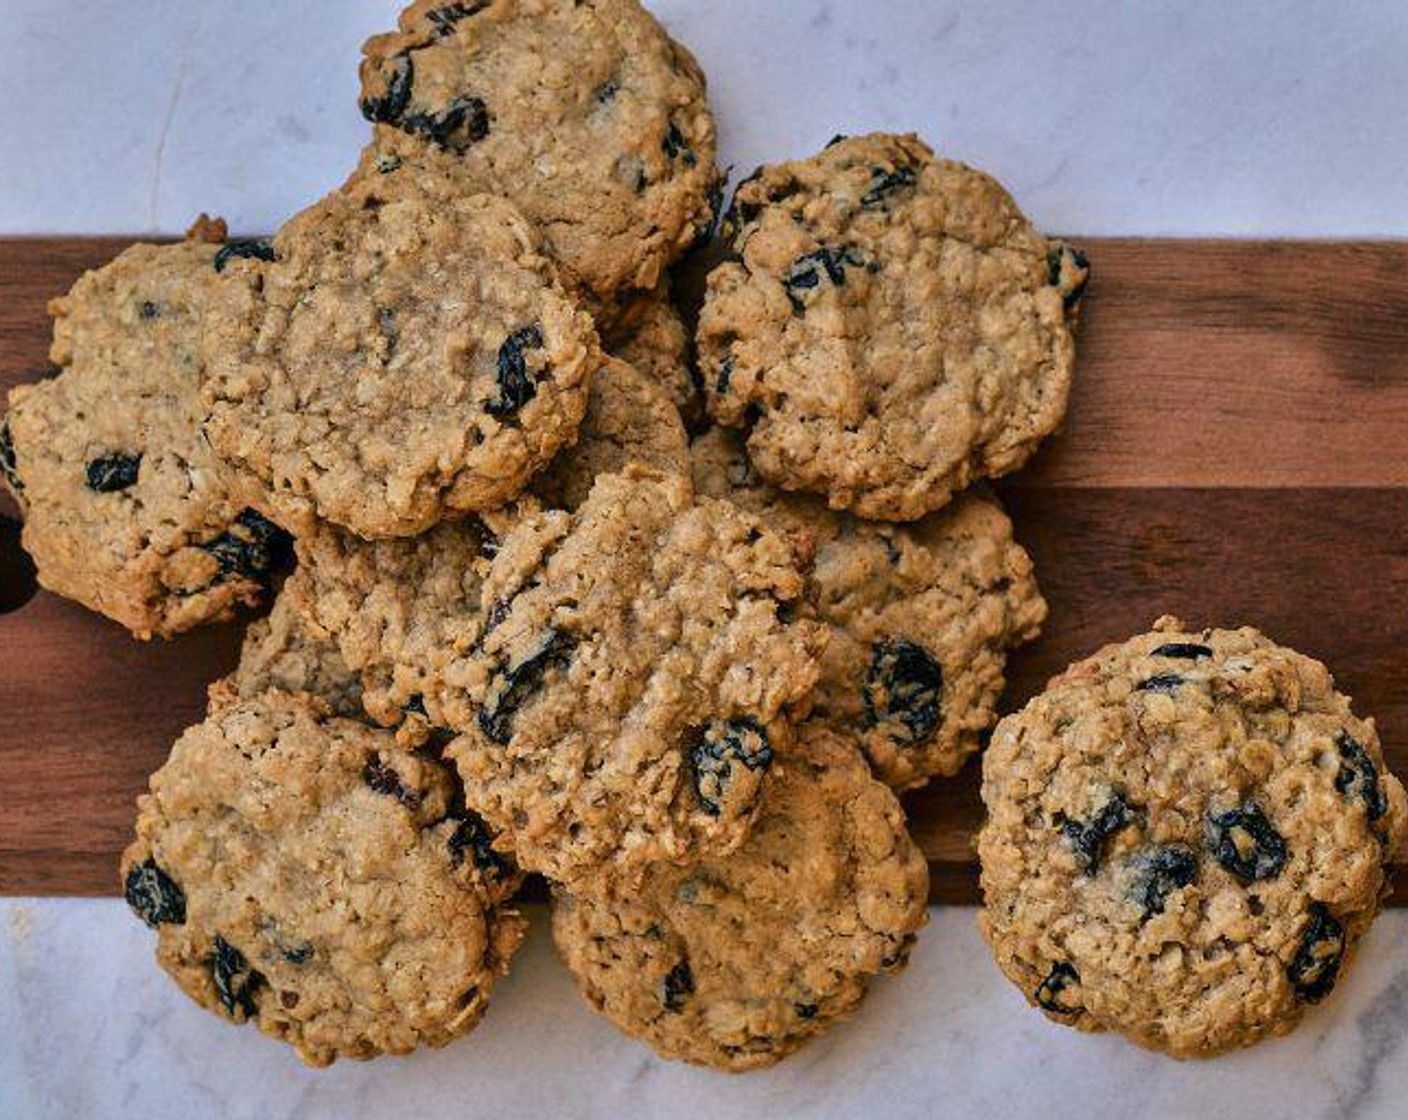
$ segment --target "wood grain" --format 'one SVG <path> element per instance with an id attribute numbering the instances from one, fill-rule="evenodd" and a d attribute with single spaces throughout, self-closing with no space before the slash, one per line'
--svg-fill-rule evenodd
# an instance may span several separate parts
<path id="1" fill-rule="evenodd" d="M 1006 708 L 1020 704 L 1069 661 L 1144 628 L 1160 613 L 1177 613 L 1193 624 L 1257 624 L 1277 639 L 1329 662 L 1360 711 L 1377 716 L 1393 768 L 1408 772 L 1408 244 L 1084 240 L 1094 264 L 1078 382 L 1067 428 L 1024 474 L 1000 487 L 1053 607 L 1045 638 L 1015 657 Z M 113 893 L 116 858 L 130 830 L 134 798 L 178 731 L 201 713 L 205 685 L 234 663 L 239 628 L 221 627 L 164 644 L 140 644 L 100 618 L 42 592 L 20 609 L 0 616 L 0 893 Z M 0 243 L 0 387 L 43 374 L 48 338 L 44 304 L 87 267 L 111 257 L 123 241 L 35 239 Z M 975 765 L 960 776 L 908 797 L 915 833 L 932 864 L 936 900 L 972 902 L 977 894 L 970 839 L 980 819 Z M 23 580 L 18 558 L 0 555 L 0 582 Z M 0 604 L 24 597 L 0 585 Z"/>

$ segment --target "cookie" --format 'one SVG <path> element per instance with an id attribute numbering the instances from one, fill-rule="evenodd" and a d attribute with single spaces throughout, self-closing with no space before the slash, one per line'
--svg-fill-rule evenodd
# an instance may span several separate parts
<path id="1" fill-rule="evenodd" d="M 1192 631 L 1166 617 L 1150 633 L 1104 649 L 1055 678 L 1044 692 L 998 725 L 985 757 L 982 795 L 989 815 L 978 839 L 985 907 L 980 924 L 1001 969 L 1048 1018 L 1085 1030 L 1115 1030 L 1137 1043 L 1182 1057 L 1212 1055 L 1292 1030 L 1308 1007 L 1328 995 L 1387 894 L 1386 863 L 1408 829 L 1408 803 L 1403 788 L 1385 769 L 1374 722 L 1356 717 L 1324 666 L 1249 629 Z"/>
<path id="2" fill-rule="evenodd" d="M 825 727 L 809 727 L 796 750 L 778 758 L 767 779 L 763 810 L 745 845 L 730 856 L 712 857 L 692 866 L 653 865 L 640 888 L 555 893 L 552 926 L 557 948 L 589 1002 L 625 1032 L 642 1039 L 664 1056 L 735 1071 L 771 1065 L 858 1008 L 872 975 L 901 967 L 926 916 L 928 867 L 906 831 L 903 813 L 892 792 L 873 779 L 852 742 Z"/>
<path id="3" fill-rule="evenodd" d="M 666 389 L 689 430 L 699 429 L 704 419 L 702 388 L 689 354 L 689 335 L 684 323 L 672 302 L 669 284 L 662 284 L 659 288 L 636 299 L 624 314 L 624 322 L 607 337 L 604 344 L 613 355 L 632 365 L 641 373 Z"/>
<path id="4" fill-rule="evenodd" d="M 440 762 L 395 748 L 390 733 L 327 715 L 313 699 L 273 692 L 221 709 L 180 737 L 140 803 L 136 839 L 123 856 L 121 872 L 127 902 L 157 931 L 157 960 L 194 1001 L 236 1023 L 254 1021 L 263 1032 L 292 1044 L 309 1065 L 326 1065 L 339 1056 L 362 1058 L 444 1044 L 475 1026 L 523 936 L 524 922 L 505 902 L 517 887 L 517 872 L 501 860 L 488 861 L 482 823 L 458 810 L 453 776 Z"/>
<path id="5" fill-rule="evenodd" d="M 1047 612 L 1028 554 L 1014 541 L 1012 524 L 995 500 L 976 493 L 962 494 L 947 508 L 909 525 L 869 522 L 829 509 L 817 496 L 785 493 L 760 479 L 749 463 L 737 434 L 716 428 L 695 440 L 691 447 L 696 491 L 702 496 L 725 498 L 759 515 L 771 528 L 788 536 L 811 581 L 806 612 L 830 629 L 811 718 L 835 725 L 859 740 L 877 776 L 896 789 L 912 788 L 935 776 L 955 775 L 994 722 L 1009 650 L 1036 637 Z"/>
<path id="6" fill-rule="evenodd" d="M 361 109 L 375 128 L 355 178 L 374 177 L 386 169 L 411 165 L 422 175 L 448 178 L 462 193 L 487 192 L 510 198 L 543 233 L 546 249 L 597 317 L 608 321 L 616 305 L 658 285 L 666 266 L 712 226 L 721 177 L 715 165 L 715 126 L 706 102 L 704 77 L 691 56 L 634 0 L 502 0 L 457 4 L 420 0 L 401 13 L 398 31 L 373 37 L 363 47 Z"/>
<path id="7" fill-rule="evenodd" d="M 231 615 L 237 606 L 257 603 L 290 554 L 287 535 L 233 496 L 200 433 L 200 328 L 223 249 L 224 223 L 202 218 L 181 244 L 132 246 L 107 265 L 84 274 L 67 295 L 50 303 L 55 322 L 51 358 L 61 371 L 49 380 L 13 388 L 4 422 L 8 482 L 25 514 L 23 542 L 45 587 L 112 618 L 141 638 L 166 637 Z"/>
<path id="8" fill-rule="evenodd" d="M 758 808 L 761 783 L 771 761 L 787 750 L 792 719 L 815 681 L 822 634 L 812 623 L 783 621 L 803 587 L 786 542 L 726 502 L 692 502 L 688 480 L 632 466 L 621 474 L 601 476 L 576 513 L 549 511 L 524 517 L 503 537 L 482 588 L 486 613 L 482 636 L 443 670 L 444 691 L 430 716 L 461 734 L 445 747 L 467 784 L 469 803 L 499 832 L 525 868 L 565 883 L 612 872 L 626 879 L 653 861 L 725 854 L 741 844 Z"/>
<path id="9" fill-rule="evenodd" d="M 686 477 L 691 473 L 688 443 L 680 415 L 665 389 L 622 360 L 607 358 L 594 380 L 576 445 L 561 452 L 530 485 L 531 492 L 547 506 L 572 510 L 584 502 L 598 474 L 617 473 L 633 462 Z"/>
<path id="10" fill-rule="evenodd" d="M 482 592 L 489 554 L 496 546 L 495 536 L 480 518 L 444 522 L 419 537 L 369 542 L 325 525 L 297 541 L 299 565 L 286 584 L 285 595 L 307 621 L 312 633 L 336 644 L 346 665 L 362 677 L 363 705 L 370 716 L 385 726 L 397 726 L 409 716 L 427 718 L 432 704 L 438 717 L 443 669 L 456 652 L 468 648 L 479 636 L 483 622 Z"/>
<path id="11" fill-rule="evenodd" d="M 276 521 L 302 536 L 321 518 L 372 538 L 416 535 L 445 517 L 500 506 L 575 437 L 600 356 L 593 324 L 564 294 L 530 227 L 508 203 L 491 197 L 446 195 L 427 188 L 412 176 L 393 173 L 332 193 L 285 225 L 264 254 L 230 262 L 212 299 L 205 338 L 207 437 Z"/>
<path id="12" fill-rule="evenodd" d="M 696 339 L 709 412 L 721 425 L 748 429 L 748 452 L 763 477 L 784 488 L 822 493 L 831 506 L 876 519 L 911 520 L 937 510 L 971 482 L 1018 469 L 1064 416 L 1075 359 L 1073 327 L 1088 273 L 1083 255 L 1036 232 L 996 180 L 961 164 L 938 158 L 916 137 L 878 134 L 837 141 L 811 159 L 762 168 L 738 187 L 723 229 L 732 257 L 710 272 Z"/>
<path id="13" fill-rule="evenodd" d="M 216 705 L 255 698 L 273 689 L 287 693 L 309 693 L 323 703 L 332 714 L 351 719 L 365 719 L 360 678 L 346 663 L 335 643 L 314 633 L 295 608 L 288 593 L 279 594 L 268 617 L 254 621 L 247 630 L 236 671 L 211 686 L 212 704 Z"/>

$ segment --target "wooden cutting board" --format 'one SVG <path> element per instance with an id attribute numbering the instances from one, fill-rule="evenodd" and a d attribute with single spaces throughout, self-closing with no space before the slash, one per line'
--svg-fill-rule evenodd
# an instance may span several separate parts
<path id="1" fill-rule="evenodd" d="M 1053 609 L 1043 639 L 1014 657 L 1006 708 L 1020 704 L 1069 661 L 1145 628 L 1161 613 L 1177 613 L 1194 626 L 1256 624 L 1276 639 L 1327 661 L 1361 712 L 1377 716 L 1392 768 L 1408 777 L 1408 244 L 1076 240 L 1094 262 L 1079 371 L 1067 428 L 1023 475 L 1000 486 Z M 235 626 L 197 632 L 170 643 L 139 644 L 111 623 L 41 591 L 20 608 L 0 615 L 0 894 L 115 894 L 116 859 L 130 832 L 134 799 L 180 729 L 201 717 L 205 684 L 233 666 L 240 636 Z M 44 375 L 49 330 L 44 302 L 125 244 L 112 239 L 0 240 L 0 387 Z M 959 776 L 908 797 L 915 833 L 932 863 L 936 900 L 972 902 L 977 896 L 971 840 L 980 816 L 976 764 Z M 0 610 L 25 597 L 27 580 L 12 532 L 0 521 Z"/>

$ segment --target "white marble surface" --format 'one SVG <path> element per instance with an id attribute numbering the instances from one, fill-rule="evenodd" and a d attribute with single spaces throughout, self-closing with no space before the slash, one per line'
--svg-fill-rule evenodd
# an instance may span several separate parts
<path id="1" fill-rule="evenodd" d="M 905 975 L 878 983 L 861 1015 L 773 1069 L 737 1077 L 661 1061 L 589 1011 L 553 954 L 543 908 L 530 907 L 531 939 L 476 1033 L 441 1051 L 308 1071 L 283 1047 L 252 1030 L 232 1028 L 190 1003 L 151 963 L 152 935 L 117 902 L 15 900 L 0 906 L 0 1117 L 138 1118 L 146 1120 L 336 1117 L 552 1118 L 707 1117 L 711 1120 L 888 1117 L 920 1118 L 1032 1116 L 1045 1120 L 1177 1117 L 1224 1120 L 1402 1117 L 1408 1084 L 1408 913 L 1393 913 L 1376 928 L 1339 991 L 1290 1037 L 1209 1063 L 1182 1064 L 1135 1049 L 1116 1038 L 1086 1036 L 1048 1025 L 990 965 L 968 908 L 936 908 Z"/>
<path id="2" fill-rule="evenodd" d="M 1408 911 L 1384 917 L 1341 990 L 1292 1037 L 1210 1064 L 1186 1065 L 1052 1027 L 1025 1007 L 988 961 L 966 909 L 938 908 L 903 979 L 880 984 L 861 1017 L 774 1070 L 737 1079 L 658 1062 L 581 1005 L 548 946 L 541 923 L 481 1031 L 445 1051 L 313 1073 L 254 1031 L 229 1028 L 189 1004 L 150 962 L 151 935 L 115 901 L 0 901 L 0 1117 L 462 1117 L 835 1116 L 1190 1116 L 1401 1117 L 1408 1094 Z M 810 150 L 835 132 L 913 126 L 947 152 L 996 172 L 1042 225 L 1082 233 L 1408 235 L 1408 113 L 1403 112 L 1408 5 L 1388 0 L 1319 5 L 1219 0 L 1014 2 L 659 0 L 658 10 L 707 67 L 728 161 L 745 171 L 761 160 Z M 343 177 L 364 132 L 354 105 L 358 42 L 389 21 L 394 0 L 146 0 L 0 0 L 1 233 L 179 231 L 199 209 L 223 212 L 239 230 L 266 229 Z"/>
<path id="3" fill-rule="evenodd" d="M 1333 5 L 1237 0 L 865 0 L 656 0 L 653 5 L 675 34 L 696 52 L 709 76 L 727 161 L 746 172 L 761 161 L 810 151 L 839 131 L 914 127 L 944 151 L 998 174 L 1040 225 L 1073 233 L 1407 235 L 1408 113 L 1403 112 L 1408 5 L 1395 0 L 1343 0 Z M 343 178 L 366 132 L 355 105 L 359 43 L 390 22 L 397 0 L 64 0 L 0 0 L 0 88 L 6 156 L 0 160 L 0 232 L 179 232 L 200 209 L 222 212 L 238 230 L 266 230 Z"/>

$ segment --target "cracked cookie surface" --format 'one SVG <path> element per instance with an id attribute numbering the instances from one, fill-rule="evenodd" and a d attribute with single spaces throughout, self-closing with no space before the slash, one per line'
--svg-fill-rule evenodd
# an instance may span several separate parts
<path id="1" fill-rule="evenodd" d="M 410 166 L 421 174 L 448 178 L 465 191 L 484 191 L 510 198 L 543 233 L 547 249 L 599 319 L 608 320 L 617 304 L 657 285 L 665 268 L 711 225 L 720 176 L 715 164 L 715 126 L 706 102 L 704 78 L 695 61 L 635 0 L 495 0 L 491 3 L 450 4 L 421 0 L 402 11 L 396 32 L 375 36 L 363 48 L 361 107 L 375 129 L 355 177 L 374 177 L 387 167 Z"/>
<path id="2" fill-rule="evenodd" d="M 230 676 L 210 686 L 211 704 L 218 706 L 241 699 L 248 700 L 274 689 L 287 693 L 309 693 L 327 706 L 332 714 L 350 719 L 365 720 L 360 677 L 350 669 L 335 643 L 315 633 L 295 608 L 289 595 L 281 592 L 268 616 L 252 623 L 247 630 L 236 669 Z"/>
<path id="3" fill-rule="evenodd" d="M 876 134 L 837 141 L 813 158 L 762 168 L 738 187 L 723 227 L 732 258 L 711 271 L 696 338 L 709 411 L 722 425 L 748 429 L 748 453 L 764 478 L 785 488 L 823 493 L 831 505 L 873 519 L 912 520 L 939 508 L 970 483 L 1017 469 L 1064 416 L 1075 358 L 1073 329 L 1087 273 L 1083 255 L 1036 232 L 995 179 L 955 162 L 938 158 L 916 137 Z"/>
<path id="4" fill-rule="evenodd" d="M 169 637 L 257 602 L 289 554 L 286 536 L 234 497 L 200 432 L 200 335 L 224 235 L 224 223 L 201 218 L 182 243 L 132 246 L 107 265 L 85 274 L 67 295 L 49 303 L 55 322 L 51 358 L 60 371 L 49 380 L 13 388 L 2 424 L 13 469 L 10 484 L 25 514 L 23 542 L 45 587 L 110 617 L 140 637 Z"/>
<path id="5" fill-rule="evenodd" d="M 577 432 L 600 354 L 592 321 L 566 297 L 530 226 L 507 202 L 484 195 L 466 196 L 393 172 L 334 192 L 285 224 L 266 253 L 229 262 L 212 298 L 204 340 L 206 431 L 213 446 L 278 522 L 302 536 L 321 518 L 372 538 L 416 535 L 444 517 L 497 507 L 517 493 Z"/>
<path id="6" fill-rule="evenodd" d="M 362 677 L 364 709 L 378 722 L 395 727 L 411 714 L 444 726 L 441 701 L 444 665 L 478 639 L 483 623 L 482 589 L 490 555 L 498 545 L 493 532 L 480 517 L 441 523 L 420 537 L 369 542 L 327 525 L 298 540 L 299 566 L 286 584 L 285 594 L 315 632 L 336 644 L 347 666 Z"/>
<path id="7" fill-rule="evenodd" d="M 672 301 L 670 284 L 666 283 L 638 298 L 627 311 L 624 324 L 609 335 L 605 342 L 609 351 L 667 390 L 688 430 L 696 430 L 704 423 L 703 400 L 698 375 L 691 366 L 689 331 Z"/>
<path id="8" fill-rule="evenodd" d="M 769 527 L 788 536 L 810 579 L 805 611 L 830 629 L 810 719 L 832 723 L 859 741 L 877 776 L 898 790 L 920 785 L 935 775 L 955 775 L 995 721 L 1009 651 L 1036 636 L 1048 610 L 1034 578 L 1030 556 L 1014 541 L 1012 524 L 995 500 L 975 493 L 960 495 L 949 507 L 911 524 L 868 522 L 828 508 L 817 496 L 787 493 L 764 482 L 750 466 L 737 433 L 714 428 L 690 446 L 698 495 L 725 498 L 761 516 Z"/>
<path id="9" fill-rule="evenodd" d="M 471 791 L 470 804 L 498 831 L 524 867 L 564 883 L 612 871 L 627 877 L 655 860 L 678 860 L 736 849 L 757 811 L 760 785 L 770 762 L 787 749 L 793 712 L 814 684 L 823 633 L 812 623 L 782 621 L 803 587 L 786 543 L 726 502 L 693 503 L 688 479 L 633 467 L 620 474 L 602 475 L 576 512 L 550 511 L 524 517 L 504 535 L 483 585 L 484 627 L 481 637 L 444 669 L 439 722 L 462 733 L 446 747 Z"/>
<path id="10" fill-rule="evenodd" d="M 857 1008 L 873 975 L 901 967 L 926 916 L 928 867 L 906 831 L 903 813 L 892 792 L 871 777 L 853 742 L 829 729 L 807 725 L 796 748 L 776 761 L 766 781 L 763 808 L 746 843 L 733 854 L 685 866 L 655 864 L 637 889 L 609 883 L 594 891 L 555 893 L 552 929 L 559 951 L 589 1002 L 628 1034 L 642 1039 L 664 1056 L 738 1071 L 770 1065 Z"/>
<path id="11" fill-rule="evenodd" d="M 444 1044 L 474 1027 L 523 936 L 523 919 L 504 903 L 517 887 L 517 876 L 480 862 L 466 836 L 481 824 L 457 812 L 454 775 L 436 760 L 396 749 L 389 733 L 330 716 L 311 698 L 272 692 L 222 708 L 181 736 L 139 803 L 137 838 L 123 856 L 122 875 L 127 902 L 158 933 L 157 960 L 193 1000 L 234 1022 L 254 1021 L 262 1031 L 291 1044 L 312 1065 Z"/>
<path id="12" fill-rule="evenodd" d="M 591 393 L 576 444 L 564 450 L 530 483 L 530 492 L 548 506 L 571 510 L 583 503 L 598 475 L 619 472 L 632 462 L 686 477 L 690 474 L 688 442 L 680 415 L 665 389 L 624 361 L 608 357 L 593 380 Z"/>
<path id="13" fill-rule="evenodd" d="M 984 759 L 983 800 L 990 815 L 978 838 L 985 906 L 980 924 L 1001 969 L 1048 1017 L 1084 1030 L 1113 1030 L 1142 1045 L 1183 1057 L 1211 1055 L 1292 1030 L 1309 1004 L 1325 999 L 1386 895 L 1385 865 L 1408 829 L 1408 802 L 1398 781 L 1385 770 L 1374 722 L 1356 717 L 1323 665 L 1247 629 L 1190 631 L 1167 617 L 1150 633 L 1104 649 L 1067 669 L 1022 710 L 999 723 Z"/>

